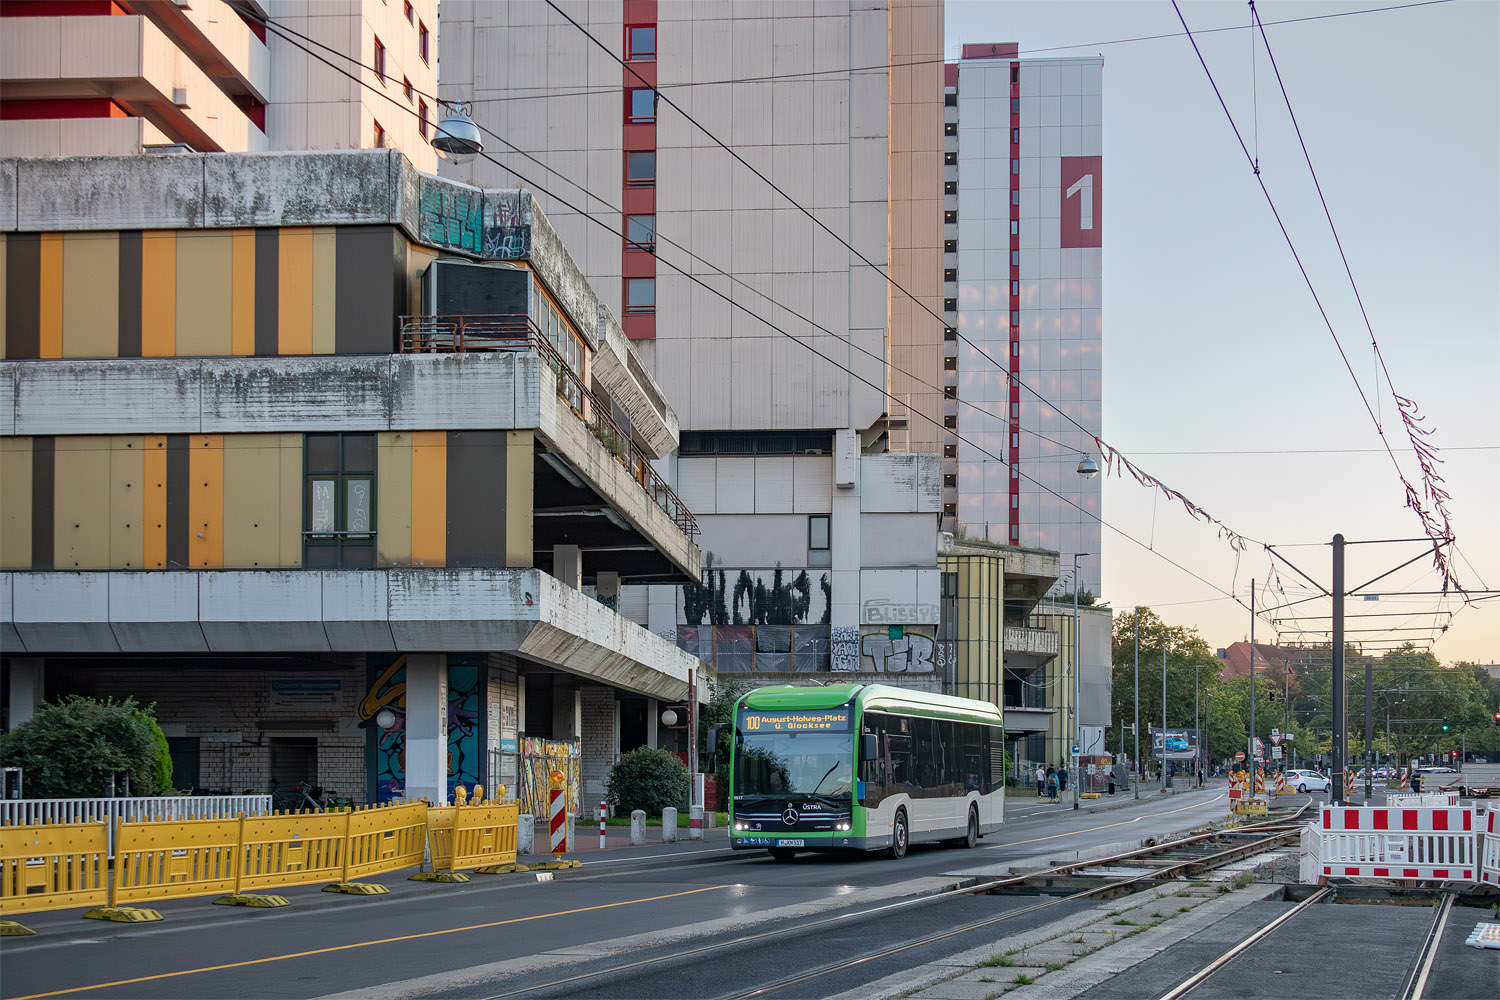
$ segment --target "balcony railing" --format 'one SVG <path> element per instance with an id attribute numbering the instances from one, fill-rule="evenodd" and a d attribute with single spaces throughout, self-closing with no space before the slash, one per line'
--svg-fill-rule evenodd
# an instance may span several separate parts
<path id="1" fill-rule="evenodd" d="M 1060 637 L 1054 630 L 1014 626 L 1006 626 L 1004 630 L 1003 643 L 1006 652 L 1024 653 L 1053 656 L 1060 652 Z"/>
<path id="2" fill-rule="evenodd" d="M 692 541 L 698 531 L 697 520 L 666 482 L 657 474 L 647 457 L 609 416 L 609 407 L 596 399 L 555 348 L 525 314 L 402 316 L 401 345 L 402 353 L 461 353 L 507 351 L 536 351 L 552 374 L 557 395 L 676 524 Z"/>

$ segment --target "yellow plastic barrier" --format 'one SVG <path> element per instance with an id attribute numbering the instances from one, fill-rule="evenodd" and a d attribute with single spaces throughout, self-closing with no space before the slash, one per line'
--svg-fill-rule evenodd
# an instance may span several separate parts
<path id="1" fill-rule="evenodd" d="M 240 817 L 234 893 L 214 901 L 230 905 L 271 906 L 286 905 L 285 898 L 254 894 L 245 890 L 290 886 L 319 881 L 338 881 L 343 871 L 350 811 L 335 812 L 296 812 L 264 817 Z"/>
<path id="2" fill-rule="evenodd" d="M 347 843 L 343 853 L 344 863 L 339 885 L 325 887 L 325 891 L 369 894 L 384 891 L 384 887 L 372 885 L 356 889 L 354 879 L 422 864 L 428 823 L 428 806 L 424 801 L 406 804 L 370 807 L 347 814 Z"/>
<path id="3" fill-rule="evenodd" d="M 483 805 L 459 805 L 427 808 L 427 839 L 433 872 L 420 874 L 412 878 L 434 881 L 466 881 L 468 877 L 459 873 L 463 870 L 476 868 L 485 870 L 514 866 L 517 856 L 517 837 L 518 803 L 512 802 Z"/>
<path id="4" fill-rule="evenodd" d="M 121 824 L 117 832 L 113 895 L 113 903 L 173 898 L 233 891 L 235 887 L 239 820 L 176 820 Z"/>
<path id="5" fill-rule="evenodd" d="M 108 836 L 105 824 L 67 824 L 0 828 L 0 913 L 35 911 L 104 904 L 108 902 Z"/>

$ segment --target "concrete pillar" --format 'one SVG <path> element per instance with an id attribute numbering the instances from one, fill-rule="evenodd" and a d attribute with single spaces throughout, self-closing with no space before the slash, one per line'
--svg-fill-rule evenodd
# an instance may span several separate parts
<path id="1" fill-rule="evenodd" d="M 836 483 L 831 500 L 830 539 L 830 563 L 831 603 L 830 610 L 831 666 L 834 671 L 853 671 L 859 669 L 860 571 L 862 559 L 860 466 L 858 452 L 858 436 L 854 431 L 840 430 L 836 432 Z M 852 444 L 845 435 L 853 435 Z"/>
<path id="2" fill-rule="evenodd" d="M 630 841 L 631 846 L 640 846 L 644 844 L 645 838 L 645 822 L 646 816 L 643 810 L 638 809 L 631 812 Z"/>
<path id="3" fill-rule="evenodd" d="M 405 668 L 406 702 L 405 775 L 407 799 L 427 798 L 433 804 L 446 804 L 448 795 L 447 734 L 447 681 L 446 658 L 443 654 L 408 654 Z"/>
<path id="4" fill-rule="evenodd" d="M 605 791 L 605 783 L 618 751 L 617 730 L 617 703 L 612 689 L 605 685 L 591 684 L 582 687 L 578 692 L 582 709 L 581 774 L 583 798 L 592 801 L 601 798 Z"/>
<path id="5" fill-rule="evenodd" d="M 663 809 L 661 833 L 663 843 L 675 843 L 677 839 L 677 832 L 678 810 L 673 807 L 667 807 Z"/>
<path id="6" fill-rule="evenodd" d="M 602 571 L 596 572 L 595 594 L 596 600 L 615 610 L 619 610 L 620 578 L 618 571 Z"/>
<path id="7" fill-rule="evenodd" d="M 522 856 L 534 854 L 534 834 L 535 818 L 528 814 L 522 814 L 518 816 L 517 833 L 517 853 Z"/>
<path id="8" fill-rule="evenodd" d="M 575 545 L 553 545 L 553 576 L 560 582 L 574 589 L 582 589 L 582 559 L 580 546 Z"/>
<path id="9" fill-rule="evenodd" d="M 33 718 L 44 697 L 44 660 L 40 658 L 13 658 L 11 662 L 11 672 L 9 688 L 9 708 L 8 727 L 12 730 Z"/>
<path id="10" fill-rule="evenodd" d="M 678 627 L 677 610 L 679 587 L 661 584 L 648 586 L 647 625 L 648 630 L 660 636 L 675 635 Z"/>
<path id="11" fill-rule="evenodd" d="M 646 698 L 646 721 L 647 745 L 652 748 L 657 748 L 659 744 L 659 732 L 661 707 L 656 698 Z"/>

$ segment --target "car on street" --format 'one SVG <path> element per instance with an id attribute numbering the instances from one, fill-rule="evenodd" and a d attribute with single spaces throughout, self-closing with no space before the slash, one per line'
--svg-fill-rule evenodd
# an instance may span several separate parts
<path id="1" fill-rule="evenodd" d="M 1328 791 L 1332 785 L 1329 778 L 1314 770 L 1302 769 L 1293 769 L 1285 772 L 1285 778 L 1286 784 L 1303 793 L 1311 791 Z"/>
<path id="2" fill-rule="evenodd" d="M 1452 774 L 1457 772 L 1454 768 L 1446 766 L 1438 765 L 1418 768 L 1418 773 L 1429 774 Z"/>

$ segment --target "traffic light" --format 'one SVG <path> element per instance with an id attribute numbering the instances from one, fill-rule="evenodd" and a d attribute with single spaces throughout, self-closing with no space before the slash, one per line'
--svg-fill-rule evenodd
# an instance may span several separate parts
<path id="1" fill-rule="evenodd" d="M 1453 749 L 1450 753 L 1450 757 L 1456 759 L 1458 756 L 1458 751 Z"/>
<path id="2" fill-rule="evenodd" d="M 1500 727 L 1500 711 L 1497 711 L 1494 715 L 1494 724 L 1498 727 Z"/>
<path id="3" fill-rule="evenodd" d="M 1444 719 L 1441 724 L 1441 728 L 1444 733 L 1449 732 L 1450 726 L 1448 720 Z"/>

